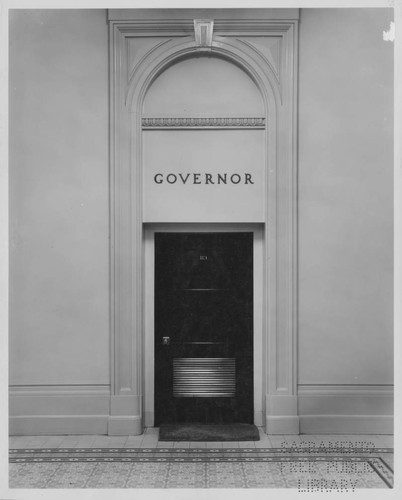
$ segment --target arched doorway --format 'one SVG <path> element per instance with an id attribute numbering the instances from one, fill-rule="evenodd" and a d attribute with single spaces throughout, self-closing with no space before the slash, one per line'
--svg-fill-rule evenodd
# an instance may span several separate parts
<path id="1" fill-rule="evenodd" d="M 153 231 L 154 287 L 149 293 L 154 299 L 154 348 L 151 353 L 146 349 L 145 363 L 154 365 L 154 398 L 147 394 L 148 378 L 145 378 L 145 404 L 148 416 L 147 423 L 157 425 L 170 422 L 242 422 L 253 423 L 255 413 L 262 414 L 262 391 L 254 392 L 254 327 L 254 314 L 260 324 L 261 309 L 254 311 L 253 300 L 254 267 L 262 271 L 262 262 L 253 263 L 254 231 L 242 232 L 231 230 L 232 226 L 244 222 L 261 224 L 264 218 L 265 145 L 266 139 L 264 102 L 257 86 L 245 72 L 234 64 L 212 54 L 192 54 L 167 67 L 152 83 L 145 96 L 142 111 L 142 132 L 143 220 L 151 232 L 156 222 L 160 230 Z M 216 229 L 215 223 L 225 224 L 225 233 Z M 145 326 L 146 338 L 152 335 L 152 327 Z M 170 224 L 176 224 L 176 233 L 170 230 Z M 178 226 L 186 222 L 186 232 Z M 261 374 L 261 362 L 258 358 L 257 365 Z"/>
<path id="2" fill-rule="evenodd" d="M 144 231 L 155 224 L 164 225 L 163 232 L 170 225 L 188 225 L 190 233 L 197 233 L 198 224 L 213 226 L 223 224 L 226 231 L 238 224 L 257 224 L 264 229 L 261 260 L 257 267 L 262 277 L 262 291 L 254 300 L 261 312 L 261 363 L 252 364 L 253 380 L 258 380 L 260 402 L 256 407 L 254 398 L 254 421 L 274 433 L 299 432 L 295 388 L 296 374 L 295 287 L 296 283 L 295 208 L 295 58 L 297 20 L 275 21 L 248 20 L 244 25 L 224 18 L 216 11 L 217 19 L 198 20 L 176 19 L 168 23 L 121 20 L 122 13 L 110 14 L 113 63 L 111 70 L 112 126 L 111 140 L 113 178 L 112 187 L 112 300 L 113 392 L 108 433 L 140 432 L 143 424 L 152 421 L 152 406 L 147 405 L 146 387 L 149 374 L 149 338 L 153 335 L 146 320 L 147 303 L 154 301 L 144 278 L 147 246 L 144 242 Z"/>

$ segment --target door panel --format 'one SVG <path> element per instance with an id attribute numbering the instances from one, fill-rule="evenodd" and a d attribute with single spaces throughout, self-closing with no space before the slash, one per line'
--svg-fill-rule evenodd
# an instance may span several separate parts
<path id="1" fill-rule="evenodd" d="M 253 233 L 237 233 L 155 233 L 155 424 L 179 422 L 202 422 L 206 423 L 253 422 Z"/>

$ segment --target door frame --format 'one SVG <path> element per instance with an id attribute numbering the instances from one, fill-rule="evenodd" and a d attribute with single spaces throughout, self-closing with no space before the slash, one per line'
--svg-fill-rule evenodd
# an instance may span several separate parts
<path id="1" fill-rule="evenodd" d="M 209 224 L 205 223 L 174 224 L 170 223 L 160 224 L 144 224 L 144 337 L 144 393 L 144 427 L 154 427 L 154 390 L 155 386 L 154 373 L 155 364 L 154 351 L 154 296 L 155 290 L 154 286 L 155 254 L 154 236 L 156 232 L 253 232 L 253 382 L 254 392 L 253 396 L 254 416 L 254 423 L 258 426 L 263 426 L 263 404 L 265 389 L 263 385 L 263 311 L 263 253 L 264 229 L 262 224 Z"/>

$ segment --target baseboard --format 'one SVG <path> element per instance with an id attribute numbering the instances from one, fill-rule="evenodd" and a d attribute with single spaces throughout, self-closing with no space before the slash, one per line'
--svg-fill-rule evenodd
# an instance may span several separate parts
<path id="1" fill-rule="evenodd" d="M 262 427 L 264 424 L 264 416 L 262 411 L 254 411 L 254 425 L 256 425 L 258 427 Z"/>
<path id="2" fill-rule="evenodd" d="M 300 420 L 300 432 L 306 434 L 393 434 L 393 386 L 387 385 L 382 386 L 366 385 L 349 385 L 343 386 L 329 385 L 312 386 L 305 385 L 299 386 L 298 397 L 298 412 Z"/>
<path id="3" fill-rule="evenodd" d="M 110 410 L 110 391 L 108 386 L 14 386 L 10 388 L 9 401 L 9 435 L 88 434 L 108 434 L 108 421 Z"/>
<path id="4" fill-rule="evenodd" d="M 75 434 L 80 435 L 101 434 L 107 434 L 108 426 L 108 416 L 102 415 L 88 415 L 82 416 L 62 415 L 54 416 L 44 415 L 40 416 L 38 415 L 32 416 L 11 416 L 9 419 L 9 435 L 62 435 Z"/>
<path id="5" fill-rule="evenodd" d="M 141 414 L 141 400 L 139 396 L 111 397 L 109 386 L 15 386 L 10 388 L 9 413 L 10 411 L 9 430 L 10 435 L 90 434 L 135 435 L 142 433 L 144 424 Z M 267 434 L 350 434 L 393 434 L 393 386 L 300 386 L 298 396 L 267 396 L 265 425 Z M 255 420 L 257 425 L 263 422 L 262 413 L 256 411 Z M 150 420 L 149 414 L 145 424 Z"/>
<path id="6" fill-rule="evenodd" d="M 297 413 L 297 397 L 293 395 L 292 396 L 284 395 L 270 395 L 266 394 L 266 409 L 265 430 L 267 434 L 276 435 L 281 434 L 295 435 L 299 434 L 299 419 Z"/>
<path id="7" fill-rule="evenodd" d="M 147 427 L 154 427 L 154 412 L 152 411 L 145 411 L 144 414 L 144 426 Z"/>
<path id="8" fill-rule="evenodd" d="M 393 434 L 393 416 L 377 415 L 309 415 L 307 416 L 300 416 L 300 433 L 303 434 Z"/>
<path id="9" fill-rule="evenodd" d="M 266 434 L 271 435 L 299 435 L 299 417 L 295 416 L 266 416 Z"/>
<path id="10" fill-rule="evenodd" d="M 110 416 L 108 420 L 108 435 L 114 436 L 125 435 L 141 435 L 143 431 L 143 424 L 141 416 Z"/>

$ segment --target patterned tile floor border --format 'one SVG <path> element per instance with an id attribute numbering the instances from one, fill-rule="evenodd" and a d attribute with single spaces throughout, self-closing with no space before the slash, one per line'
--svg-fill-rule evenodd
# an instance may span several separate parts
<path id="1" fill-rule="evenodd" d="M 216 449 L 192 448 L 33 448 L 29 449 L 11 449 L 9 455 L 11 488 L 218 488 L 297 488 L 301 491 L 353 491 L 359 488 L 393 488 L 393 448 L 357 449 L 341 453 L 332 449 L 310 448 L 284 451 L 280 448 L 222 448 Z"/>

